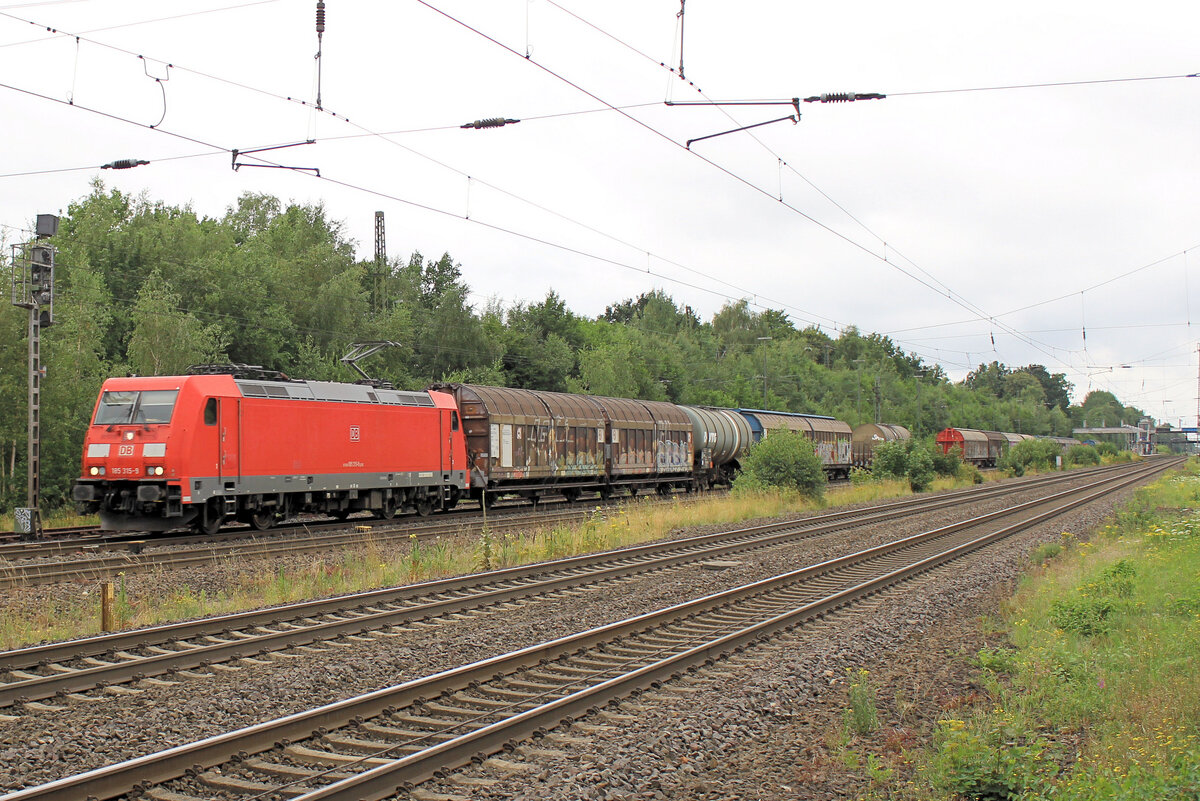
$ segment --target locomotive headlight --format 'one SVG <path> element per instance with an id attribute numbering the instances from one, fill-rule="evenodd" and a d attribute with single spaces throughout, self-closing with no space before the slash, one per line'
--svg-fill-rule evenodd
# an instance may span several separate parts
<path id="1" fill-rule="evenodd" d="M 164 472 L 164 468 L 161 466 L 152 466 L 147 468 L 147 473 L 150 475 L 161 476 Z"/>
<path id="2" fill-rule="evenodd" d="M 132 440 L 134 437 L 134 432 L 132 431 L 126 431 L 123 437 L 127 440 Z"/>
<path id="3" fill-rule="evenodd" d="M 100 468 L 96 466 L 89 467 L 89 474 L 93 476 L 97 476 L 100 472 Z"/>

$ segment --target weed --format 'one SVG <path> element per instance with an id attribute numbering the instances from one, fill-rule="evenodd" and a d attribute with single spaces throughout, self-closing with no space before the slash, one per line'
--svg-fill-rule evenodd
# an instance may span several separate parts
<path id="1" fill-rule="evenodd" d="M 843 715 L 846 726 L 856 734 L 863 735 L 873 732 L 880 726 L 876 704 L 876 691 L 869 678 L 869 670 L 862 668 L 856 670 L 847 667 L 848 687 L 848 706 Z"/>
<path id="2" fill-rule="evenodd" d="M 1050 610 L 1050 618 L 1056 627 L 1065 631 L 1070 631 L 1088 637 L 1103 634 L 1110 628 L 1110 616 L 1117 606 L 1111 599 L 1082 597 L 1054 602 Z"/>
<path id="3" fill-rule="evenodd" d="M 1030 555 L 1030 560 L 1035 563 L 1042 563 L 1060 555 L 1063 549 L 1062 544 L 1051 542 L 1053 543 L 1043 543 L 1033 550 Z"/>
<path id="4" fill-rule="evenodd" d="M 1053 770 L 1052 763 L 1043 759 L 1048 744 L 1039 738 L 1026 743 L 1013 741 L 1003 729 L 992 725 L 992 719 L 985 719 L 982 724 L 972 727 L 960 720 L 944 720 L 935 738 L 935 754 L 928 767 L 930 782 L 939 790 L 976 801 L 1010 801 L 1037 790 Z"/>
<path id="5" fill-rule="evenodd" d="M 478 563 L 482 571 L 489 571 L 493 570 L 495 562 L 494 544 L 492 534 L 489 528 L 485 526 L 481 531 L 479 540 L 478 555 Z"/>
<path id="6" fill-rule="evenodd" d="M 993 649 L 984 648 L 977 652 L 977 661 L 980 667 L 994 673 L 1011 673 L 1015 667 L 1014 658 L 1014 652 L 1010 650 L 1001 648 Z"/>

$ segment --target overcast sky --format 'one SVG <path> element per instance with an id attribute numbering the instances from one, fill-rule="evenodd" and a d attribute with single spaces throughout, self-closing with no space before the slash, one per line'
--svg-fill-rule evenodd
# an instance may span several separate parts
<path id="1" fill-rule="evenodd" d="M 599 315 L 606 305 L 659 287 L 708 318 L 725 302 L 745 297 L 758 308 L 782 308 L 800 328 L 815 323 L 834 336 L 847 325 L 886 334 L 959 380 L 979 362 L 1040 363 L 1069 377 L 1076 399 L 1101 388 L 1172 423 L 1196 424 L 1200 285 L 1200 78 L 1124 79 L 1187 75 L 1200 70 L 1200 3 L 1192 2 L 838 3 L 690 0 L 683 25 L 684 82 L 661 65 L 680 67 L 679 0 L 328 0 L 320 85 L 324 112 L 316 112 L 315 0 L 132 2 L 112 0 L 6 3 L 0 0 L 0 176 L 0 235 L 19 242 L 35 213 L 65 210 L 99 174 L 108 186 L 218 217 L 244 192 L 264 192 L 299 202 L 321 202 L 370 258 L 375 210 L 385 211 L 389 256 L 453 254 L 481 307 L 489 298 L 536 302 L 554 288 L 578 314 Z M 784 100 L 843 91 L 886 93 L 887 100 L 801 105 L 802 117 L 687 145 L 687 140 L 794 114 L 792 106 L 667 107 L 663 101 Z M 317 143 L 259 154 L 279 165 L 319 168 L 320 173 L 232 166 L 230 151 L 309 140 Z M 498 116 L 523 120 L 496 130 L 460 130 L 461 123 Z M 152 164 L 119 173 L 97 167 L 118 158 L 148 159 Z M 981 91 L 992 86 L 1109 82 Z"/>

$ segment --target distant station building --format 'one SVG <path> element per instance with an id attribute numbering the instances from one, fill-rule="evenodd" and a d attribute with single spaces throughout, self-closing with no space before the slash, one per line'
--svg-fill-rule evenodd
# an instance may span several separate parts
<path id="1" fill-rule="evenodd" d="M 1103 437 L 1107 441 L 1122 445 L 1126 450 L 1130 450 L 1140 454 L 1153 453 L 1153 431 L 1152 422 L 1148 418 L 1142 423 L 1151 423 L 1149 427 L 1128 425 L 1123 422 L 1114 426 L 1106 425 L 1103 420 L 1099 426 L 1090 426 L 1085 423 L 1084 427 L 1073 428 L 1073 436 L 1085 442 L 1097 442 Z"/>
<path id="2" fill-rule="evenodd" d="M 1172 428 L 1169 424 L 1156 425 L 1152 418 L 1146 416 L 1135 426 L 1123 423 L 1115 426 L 1105 425 L 1103 420 L 1099 426 L 1087 426 L 1073 429 L 1073 435 L 1085 442 L 1094 442 L 1103 437 L 1108 441 L 1113 441 L 1120 437 L 1125 448 L 1143 456 L 1155 454 L 1158 445 L 1166 445 L 1174 453 L 1182 453 L 1193 454 L 1200 453 L 1200 430 L 1195 427 Z"/>

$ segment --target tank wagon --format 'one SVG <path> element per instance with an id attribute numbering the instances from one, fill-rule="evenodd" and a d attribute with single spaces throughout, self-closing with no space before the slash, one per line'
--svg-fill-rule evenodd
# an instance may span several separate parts
<path id="1" fill-rule="evenodd" d="M 680 406 L 692 421 L 694 456 L 693 467 L 697 483 L 701 486 L 710 488 L 717 485 L 729 485 L 740 468 L 740 461 L 755 440 L 747 418 L 733 410 L 711 407 Z"/>
<path id="2" fill-rule="evenodd" d="M 831 417 L 784 412 L 744 409 L 736 409 L 749 422 L 754 441 L 758 442 L 767 432 L 781 428 L 800 432 L 813 442 L 814 448 L 821 460 L 826 474 L 831 478 L 848 478 L 851 466 L 851 439 L 852 431 L 848 424 Z"/>
<path id="3" fill-rule="evenodd" d="M 665 493 L 673 487 L 692 487 L 695 454 L 693 420 L 680 406 L 668 403 L 454 383 L 434 385 L 431 389 L 452 395 L 462 415 L 471 474 L 472 496 L 482 500 L 504 494 L 517 494 L 534 501 L 551 492 L 574 500 L 585 491 L 596 491 L 606 498 L 620 487 L 632 493 L 651 489 Z"/>
<path id="4" fill-rule="evenodd" d="M 466 447 L 454 398 L 441 392 L 406 392 L 360 384 L 289 380 L 279 374 L 266 378 L 244 378 L 232 373 L 181 376 L 112 378 L 104 382 L 85 440 L 81 477 L 73 488 L 73 497 L 85 512 L 99 512 L 103 529 L 162 531 L 189 526 L 211 534 L 227 519 L 237 519 L 264 530 L 280 517 L 308 510 L 342 517 L 366 509 L 385 519 L 406 508 L 422 514 L 453 506 L 469 489 Z"/>
<path id="5" fill-rule="evenodd" d="M 906 428 L 896 424 L 879 424 L 870 423 L 857 426 L 852 430 L 851 439 L 851 462 L 854 467 L 867 468 L 872 464 L 875 450 L 878 445 L 884 442 L 903 441 L 911 439 L 911 432 Z"/>

